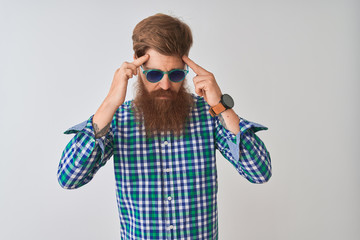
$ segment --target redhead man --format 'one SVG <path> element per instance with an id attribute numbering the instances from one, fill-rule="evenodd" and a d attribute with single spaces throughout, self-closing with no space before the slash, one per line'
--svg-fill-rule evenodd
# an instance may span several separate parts
<path id="1" fill-rule="evenodd" d="M 75 134 L 63 151 L 58 170 L 58 179 L 61 186 L 66 189 L 76 189 L 88 183 L 99 169 L 113 156 L 117 198 L 120 221 L 120 234 L 122 240 L 139 239 L 218 239 L 217 184 L 216 149 L 232 164 L 239 174 L 252 183 L 266 183 L 272 175 L 270 156 L 264 144 L 255 133 L 268 128 L 242 118 L 232 109 L 234 104 L 232 97 L 227 94 L 223 94 L 213 74 L 200 66 L 188 57 L 192 41 L 192 35 L 189 26 L 177 18 L 163 14 L 156 14 L 143 20 L 136 25 L 132 35 L 134 54 L 132 62 L 125 62 L 116 71 L 108 94 L 96 113 L 83 122 L 65 131 L 66 134 Z M 137 89 L 135 99 L 125 102 L 128 80 L 137 75 Z M 186 76 L 190 69 L 196 73 L 193 82 L 196 94 L 190 93 L 186 85 Z"/>

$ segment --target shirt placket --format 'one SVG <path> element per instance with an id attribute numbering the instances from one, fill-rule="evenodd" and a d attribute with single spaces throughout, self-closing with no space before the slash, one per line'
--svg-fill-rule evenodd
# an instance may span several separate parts
<path id="1" fill-rule="evenodd" d="M 174 201 L 177 199 L 174 199 L 174 195 L 172 183 L 172 166 L 171 137 L 168 135 L 164 135 L 161 137 L 161 141 L 160 145 L 161 147 L 162 163 L 162 171 L 164 182 L 164 203 L 165 207 L 166 225 L 166 233 L 167 239 L 172 239 L 173 233 L 174 228 L 175 230 L 175 223 L 172 214 L 174 206 Z"/>

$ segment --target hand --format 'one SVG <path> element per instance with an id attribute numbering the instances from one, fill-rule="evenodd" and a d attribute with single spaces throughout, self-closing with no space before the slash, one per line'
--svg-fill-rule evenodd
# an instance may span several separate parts
<path id="1" fill-rule="evenodd" d="M 206 102 L 212 107 L 216 105 L 220 102 L 222 94 L 222 93 L 215 79 L 214 75 L 210 72 L 207 71 L 198 65 L 189 58 L 188 57 L 184 55 L 182 58 L 185 63 L 197 74 L 193 79 L 193 80 L 195 87 L 195 91 L 199 96 L 203 96 Z"/>
<path id="2" fill-rule="evenodd" d="M 128 81 L 131 78 L 135 75 L 137 75 L 137 68 L 139 67 L 148 60 L 150 56 L 147 54 L 143 56 L 134 60 L 134 61 L 130 63 L 128 62 L 124 62 L 115 72 L 111 86 L 109 92 L 107 96 L 107 100 L 117 107 L 118 107 L 123 104 L 125 100 Z"/>

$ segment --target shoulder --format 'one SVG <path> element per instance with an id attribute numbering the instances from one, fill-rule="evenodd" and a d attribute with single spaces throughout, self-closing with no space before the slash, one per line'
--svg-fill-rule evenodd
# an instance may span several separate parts
<path id="1" fill-rule="evenodd" d="M 117 120 L 123 120 L 131 118 L 133 115 L 133 100 L 127 100 L 129 101 L 125 101 L 122 105 L 121 104 L 114 115 L 114 118 Z"/>
<path id="2" fill-rule="evenodd" d="M 201 111 L 199 112 L 205 111 L 207 112 L 210 108 L 210 107 L 207 103 L 203 97 L 196 95 L 192 93 L 193 94 L 191 94 L 194 100 L 194 110 L 197 111 Z"/>
<path id="3" fill-rule="evenodd" d="M 127 100 L 129 101 L 125 101 L 118 109 L 118 111 L 125 112 L 133 111 L 132 110 L 133 100 Z"/>

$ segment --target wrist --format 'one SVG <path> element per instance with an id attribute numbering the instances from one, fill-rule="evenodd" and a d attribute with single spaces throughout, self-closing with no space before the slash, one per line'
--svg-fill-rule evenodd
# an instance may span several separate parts
<path id="1" fill-rule="evenodd" d="M 214 107 L 215 106 L 221 102 L 221 96 L 223 95 L 220 95 L 214 98 L 210 101 L 208 103 L 210 107 Z"/>
<path id="2" fill-rule="evenodd" d="M 234 106 L 234 102 L 230 95 L 226 94 L 223 94 L 220 99 L 220 101 L 215 105 L 210 107 L 209 112 L 213 117 L 220 114 L 225 111 L 232 108 Z"/>

